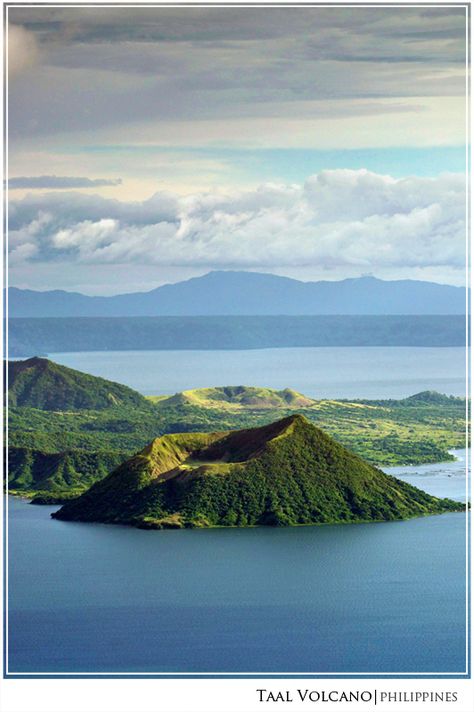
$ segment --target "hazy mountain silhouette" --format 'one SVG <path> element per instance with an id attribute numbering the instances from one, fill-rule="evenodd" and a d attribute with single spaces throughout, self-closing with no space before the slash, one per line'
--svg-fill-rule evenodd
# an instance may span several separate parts
<path id="1" fill-rule="evenodd" d="M 174 284 L 163 285 L 151 291 L 117 295 L 108 297 L 90 297 L 78 293 L 54 290 L 43 292 L 9 288 L 9 317 L 126 316 L 198 316 L 221 315 L 312 315 L 326 314 L 355 315 L 436 314 L 440 315 L 461 314 L 465 312 L 465 288 L 413 280 L 384 281 L 373 277 L 365 277 L 333 281 L 305 282 L 275 275 L 238 271 L 214 271 L 202 276 Z"/>

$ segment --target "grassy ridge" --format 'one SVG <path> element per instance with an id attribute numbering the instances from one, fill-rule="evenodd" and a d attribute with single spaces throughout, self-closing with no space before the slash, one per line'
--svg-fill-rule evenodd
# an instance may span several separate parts
<path id="1" fill-rule="evenodd" d="M 218 409 L 223 411 L 244 409 L 287 408 L 301 408 L 310 407 L 315 404 L 314 399 L 309 398 L 300 393 L 288 388 L 281 390 L 243 386 L 228 386 L 224 387 L 203 388 L 183 391 L 170 397 L 148 397 L 152 402 L 159 403 L 161 408 L 172 406 L 194 406 Z"/>

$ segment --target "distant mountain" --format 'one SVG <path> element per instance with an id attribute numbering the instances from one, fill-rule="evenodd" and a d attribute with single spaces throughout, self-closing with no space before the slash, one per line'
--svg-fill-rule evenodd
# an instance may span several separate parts
<path id="1" fill-rule="evenodd" d="M 154 529 L 191 527 L 318 524 L 336 522 L 378 521 L 401 519 L 446 511 L 460 511 L 465 508 L 461 503 L 434 497 L 371 466 L 339 444 L 300 415 L 293 415 L 265 426 L 240 431 L 167 435 L 159 438 L 76 499 L 66 503 L 53 517 L 64 520 L 118 523 Z"/>
<path id="2" fill-rule="evenodd" d="M 317 402 L 291 389 L 277 390 L 266 388 L 243 386 L 226 386 L 197 389 L 184 391 L 167 398 L 160 398 L 159 402 L 161 407 L 186 405 L 225 410 L 289 408 L 299 408 L 310 407 Z"/>
<path id="3" fill-rule="evenodd" d="M 37 292 L 13 287 L 9 289 L 9 317 L 194 316 L 225 315 L 351 315 L 355 314 L 368 315 L 386 314 L 397 315 L 440 315 L 461 314 L 465 312 L 465 288 L 413 280 L 385 281 L 370 277 L 366 277 L 333 281 L 305 282 L 274 275 L 237 271 L 214 271 L 202 276 L 174 284 L 165 285 L 148 292 L 133 293 L 107 297 L 91 297 L 72 292 L 56 291 Z"/>
<path id="4" fill-rule="evenodd" d="M 10 406 L 25 406 L 46 410 L 62 411 L 86 409 L 98 410 L 123 405 L 147 406 L 147 401 L 142 395 L 126 386 L 65 367 L 43 358 L 34 357 L 24 361 L 8 361 L 8 401 Z"/>

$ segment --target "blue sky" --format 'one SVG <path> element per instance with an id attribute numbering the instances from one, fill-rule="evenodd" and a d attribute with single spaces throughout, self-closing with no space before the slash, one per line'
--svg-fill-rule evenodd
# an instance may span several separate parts
<path id="1" fill-rule="evenodd" d="M 322 170 L 347 168 L 355 170 L 366 169 L 374 173 L 387 174 L 399 178 L 410 176 L 436 177 L 441 173 L 464 173 L 466 164 L 466 151 L 464 146 L 438 146 L 426 148 L 403 147 L 366 149 L 327 150 L 308 148 L 266 148 L 257 149 L 243 148 L 204 148 L 185 146 L 129 146 L 125 145 L 111 146 L 91 146 L 84 150 L 90 153 L 119 153 L 125 157 L 128 153 L 139 154 L 184 155 L 188 158 L 194 156 L 196 161 L 212 159 L 228 164 L 241 181 L 256 183 L 266 181 L 285 181 L 301 183 L 309 176 Z"/>
<path id="2" fill-rule="evenodd" d="M 464 282 L 464 211 L 465 113 L 465 10 L 461 7 L 197 8 L 45 7 L 9 7 L 9 143 L 11 284 L 41 289 L 60 287 L 100 293 L 148 288 L 218 268 L 268 271 L 304 279 L 337 279 L 369 272 L 383 278 L 421 278 L 460 284 Z"/>

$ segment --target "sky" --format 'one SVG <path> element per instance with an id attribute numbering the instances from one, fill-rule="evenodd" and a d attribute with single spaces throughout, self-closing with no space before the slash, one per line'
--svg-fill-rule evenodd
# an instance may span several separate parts
<path id="1" fill-rule="evenodd" d="M 218 269 L 250 270 L 280 274 L 304 280 L 335 280 L 371 274 L 382 279 L 420 279 L 460 285 L 465 284 L 465 9 L 461 7 L 210 7 L 79 7 L 9 7 L 8 52 L 9 285 L 35 289 L 64 289 L 91 294 L 109 294 L 150 289 Z"/>

